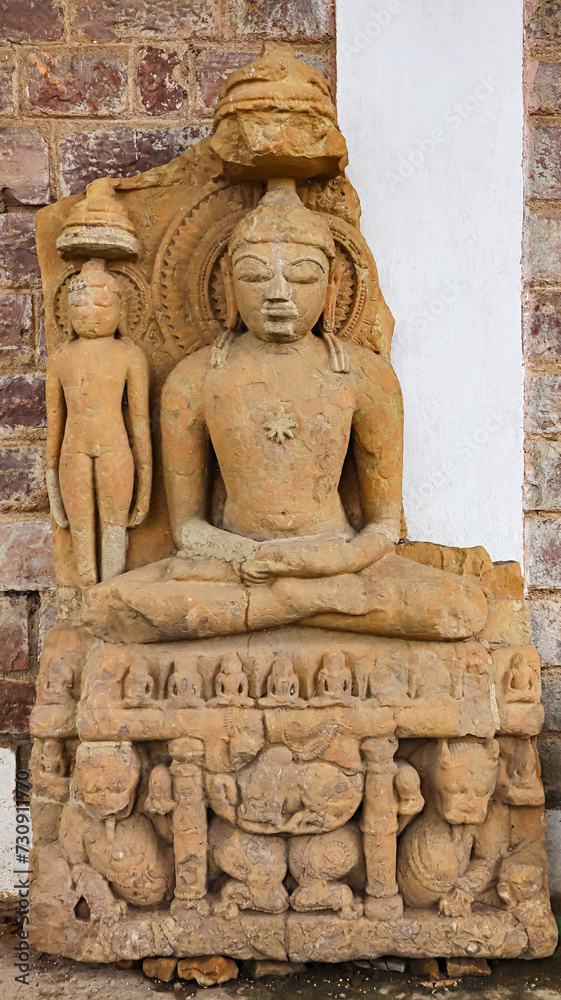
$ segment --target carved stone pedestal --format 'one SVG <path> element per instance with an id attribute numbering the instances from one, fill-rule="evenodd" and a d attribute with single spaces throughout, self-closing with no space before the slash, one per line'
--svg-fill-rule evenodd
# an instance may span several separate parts
<path id="1" fill-rule="evenodd" d="M 542 721 L 538 659 L 521 626 L 516 566 L 485 565 L 488 600 L 502 604 L 502 623 L 492 637 L 449 643 L 427 643 L 287 627 L 246 636 L 144 646 L 107 644 L 76 628 L 57 626 L 47 635 L 34 718 L 35 845 L 34 936 L 36 947 L 83 960 L 106 961 L 157 954 L 187 956 L 214 952 L 240 959 L 339 961 L 383 955 L 544 956 L 555 944 L 556 930 L 547 899 L 543 798 L 535 740 Z M 109 802 L 104 786 L 113 776 L 118 790 Z M 521 643 L 501 643 L 506 626 Z M 427 555 L 421 546 L 411 546 L 408 556 Z M 169 870 L 169 848 L 175 856 L 175 879 Z M 87 833 L 94 815 L 97 834 Z"/>

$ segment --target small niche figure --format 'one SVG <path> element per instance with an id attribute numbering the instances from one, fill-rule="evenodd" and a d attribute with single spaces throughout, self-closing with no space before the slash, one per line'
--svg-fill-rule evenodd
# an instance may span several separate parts
<path id="1" fill-rule="evenodd" d="M 125 707 L 139 707 L 150 704 L 154 700 L 155 690 L 155 683 L 149 669 L 149 665 L 147 661 L 140 656 L 138 659 L 134 659 L 129 668 L 124 684 L 124 703 Z"/>
<path id="2" fill-rule="evenodd" d="M 215 697 L 209 701 L 209 706 L 225 706 L 234 705 L 240 707 L 253 707 L 253 701 L 248 694 L 248 679 L 243 669 L 242 662 L 236 653 L 224 656 L 221 662 L 219 671 L 215 680 Z"/>
<path id="3" fill-rule="evenodd" d="M 84 587 L 124 573 L 127 547 L 127 529 L 140 525 L 148 513 L 152 474 L 152 458 L 149 417 L 149 370 L 143 351 L 129 339 L 117 336 L 121 307 L 121 293 L 117 281 L 106 268 L 104 259 L 90 259 L 69 282 L 70 339 L 52 352 L 47 369 L 46 394 L 49 419 L 47 435 L 47 486 L 53 518 L 60 528 L 69 528 L 79 577 Z M 96 548 L 96 520 L 99 520 L 101 564 L 98 572 Z M 130 427 L 125 424 L 124 399 Z M 136 497 L 131 509 L 136 479 Z"/>
<path id="4" fill-rule="evenodd" d="M 172 670 L 167 681 L 167 697 L 174 700 L 183 707 L 196 707 L 203 703 L 202 692 L 202 678 L 194 662 L 183 662 L 177 657 L 172 665 Z"/>
<path id="5" fill-rule="evenodd" d="M 515 702 L 532 703 L 538 703 L 540 699 L 540 692 L 539 679 L 537 673 L 521 654 L 517 653 L 512 658 L 509 671 L 506 676 L 506 702 L 511 703 Z"/>
<path id="6" fill-rule="evenodd" d="M 292 660 L 287 654 L 279 653 L 274 659 L 271 671 L 267 679 L 267 695 L 259 700 L 259 705 L 263 707 L 281 707 L 302 708 L 306 707 L 306 701 L 299 697 L 299 680 L 294 668 Z"/>
<path id="7" fill-rule="evenodd" d="M 316 687 L 317 693 L 309 703 L 315 707 L 331 705 L 349 704 L 352 698 L 352 675 L 350 670 L 347 666 L 345 654 L 340 651 L 335 651 L 325 655 L 320 669 L 317 676 Z"/>

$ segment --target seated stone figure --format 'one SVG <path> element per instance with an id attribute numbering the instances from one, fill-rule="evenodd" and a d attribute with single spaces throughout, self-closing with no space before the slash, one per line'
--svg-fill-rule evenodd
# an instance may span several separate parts
<path id="1" fill-rule="evenodd" d="M 400 537 L 403 421 L 401 390 L 390 364 L 367 348 L 339 342 L 331 332 L 340 273 L 327 217 L 303 207 L 292 180 L 273 181 L 257 208 L 245 216 L 233 233 L 223 269 L 232 329 L 240 316 L 246 329 L 239 337 L 230 333 L 177 364 L 163 390 L 161 419 L 166 490 L 172 529 L 179 556 L 126 574 L 89 590 L 85 618 L 96 635 L 114 641 L 148 642 L 234 634 L 297 622 L 315 626 L 418 639 L 460 639 L 477 633 L 485 624 L 487 609 L 483 592 L 468 580 L 400 558 L 394 548 Z M 338 489 L 349 446 L 356 468 L 364 528 L 357 532 L 350 526 Z M 211 524 L 211 473 L 216 457 L 227 494 L 220 525 Z M 323 315 L 323 338 L 313 333 Z"/>

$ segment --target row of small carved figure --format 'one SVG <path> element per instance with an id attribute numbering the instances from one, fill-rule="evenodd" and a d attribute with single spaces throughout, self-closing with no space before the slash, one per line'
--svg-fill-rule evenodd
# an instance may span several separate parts
<path id="1" fill-rule="evenodd" d="M 249 695 L 249 680 L 237 653 L 226 654 L 221 660 L 214 682 L 214 696 L 207 701 L 208 706 L 227 706 L 252 707 L 257 703 L 261 707 L 280 707 L 303 708 L 309 705 L 319 707 L 337 704 L 348 704 L 356 698 L 372 698 L 380 695 L 385 664 L 376 663 L 370 673 L 365 673 L 364 682 L 354 681 L 343 651 L 335 651 L 324 655 L 315 678 L 314 692 L 309 701 L 300 697 L 300 683 L 291 658 L 287 653 L 278 653 L 274 658 L 266 680 L 266 694 L 256 699 Z M 165 697 L 185 707 L 196 707 L 205 701 L 203 696 L 204 682 L 196 663 L 191 660 L 182 664 L 174 662 L 165 686 Z M 138 656 L 130 666 L 124 680 L 123 703 L 126 707 L 137 707 L 157 701 L 156 682 L 144 657 Z M 535 701 L 537 676 L 520 654 L 514 654 L 505 682 L 505 696 L 507 701 Z M 394 665 L 393 688 L 399 687 L 399 702 L 404 698 L 414 699 L 420 696 L 419 683 L 414 671 L 402 665 L 397 678 L 398 664 Z M 459 668 L 451 680 L 450 696 L 459 701 L 464 695 L 465 671 Z"/>
<path id="2" fill-rule="evenodd" d="M 309 703 L 300 697 L 300 683 L 291 659 L 285 652 L 275 655 L 266 683 L 266 695 L 258 699 L 259 706 L 266 707 L 288 706 L 301 709 L 309 704 L 323 705 L 347 703 L 354 697 L 352 689 L 353 679 L 343 652 L 334 652 L 325 655 L 316 677 L 315 694 Z M 240 658 L 235 652 L 222 657 L 214 683 L 214 696 L 206 703 L 210 706 L 226 706 L 253 707 L 256 700 L 249 696 L 249 682 Z M 195 707 L 203 703 L 203 679 L 195 663 L 189 662 L 178 671 L 176 663 L 168 678 L 166 686 L 166 698 L 178 701 L 185 707 Z M 124 682 L 124 703 L 130 707 L 149 704 L 155 700 L 155 682 L 146 660 L 140 659 L 131 664 Z"/>

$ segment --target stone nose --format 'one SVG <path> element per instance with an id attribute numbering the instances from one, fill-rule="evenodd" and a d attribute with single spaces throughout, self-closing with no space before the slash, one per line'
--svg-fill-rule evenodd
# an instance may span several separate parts
<path id="1" fill-rule="evenodd" d="M 267 301 L 280 301 L 285 302 L 290 300 L 288 283 L 280 271 L 278 271 L 272 278 L 269 283 L 267 289 Z"/>

